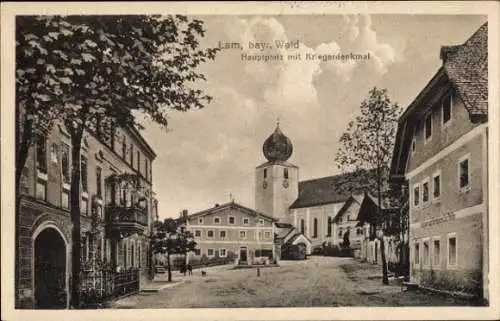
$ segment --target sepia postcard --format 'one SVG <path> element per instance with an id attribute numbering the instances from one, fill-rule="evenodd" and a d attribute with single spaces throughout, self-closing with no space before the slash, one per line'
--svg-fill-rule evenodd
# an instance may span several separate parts
<path id="1" fill-rule="evenodd" d="M 85 320 L 248 320 L 499 319 L 499 306 L 499 125 L 499 2 L 458 2 L 327 1 L 323 2 L 39 2 L 2 4 L 1 212 L 2 228 L 2 320 L 25 320 L 59 318 Z"/>

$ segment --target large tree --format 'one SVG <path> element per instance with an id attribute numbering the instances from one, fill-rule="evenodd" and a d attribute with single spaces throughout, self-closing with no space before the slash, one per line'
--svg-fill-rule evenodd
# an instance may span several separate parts
<path id="1" fill-rule="evenodd" d="M 27 120 L 34 119 L 48 111 L 57 113 L 57 120 L 65 126 L 71 137 L 71 200 L 80 200 L 80 155 L 83 135 L 87 132 L 104 139 L 109 139 L 116 128 L 142 128 L 136 117 L 142 114 L 165 129 L 167 125 L 167 110 L 172 109 L 182 111 L 204 107 L 212 98 L 189 84 L 206 78 L 197 69 L 199 64 L 215 58 L 217 48 L 199 49 L 199 38 L 204 36 L 203 21 L 191 20 L 184 16 L 131 15 L 127 16 L 20 16 L 17 21 L 17 101 L 30 113 L 32 106 L 37 107 Z M 71 201 L 72 237 L 72 280 L 71 307 L 80 307 L 79 291 L 80 241 L 80 201 Z M 24 166 L 22 154 L 27 149 L 23 147 L 20 151 L 18 169 Z M 47 117 L 47 123 L 51 122 L 54 117 Z"/>
<path id="2" fill-rule="evenodd" d="M 382 213 L 384 195 L 388 195 L 389 179 L 388 167 L 391 159 L 400 108 L 397 104 L 392 102 L 387 93 L 387 89 L 379 89 L 375 87 L 370 90 L 367 98 L 363 100 L 360 106 L 361 115 L 357 116 L 355 120 L 348 123 L 347 129 L 340 138 L 340 147 L 337 153 L 335 160 L 339 168 L 347 171 L 364 169 L 369 170 L 376 182 L 376 189 L 378 204 L 378 211 L 375 218 L 371 220 L 372 232 L 372 237 L 374 237 L 377 229 L 383 220 Z M 385 255 L 385 244 L 383 236 L 380 237 L 383 278 L 383 284 L 388 284 L 388 278 L 387 263 Z"/>
<path id="3" fill-rule="evenodd" d="M 179 254 L 183 255 L 185 260 L 188 253 L 195 250 L 197 244 L 194 240 L 194 235 L 189 231 L 185 229 L 181 220 L 177 220 L 170 218 L 168 218 L 163 221 L 155 221 L 155 233 L 153 236 L 153 250 L 155 254 L 159 254 L 166 255 L 168 277 L 168 281 L 172 282 L 171 261 L 171 255 L 175 254 Z"/>

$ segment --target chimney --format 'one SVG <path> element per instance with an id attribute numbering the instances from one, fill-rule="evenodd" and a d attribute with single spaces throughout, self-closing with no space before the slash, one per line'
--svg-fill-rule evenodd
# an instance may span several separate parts
<path id="1" fill-rule="evenodd" d="M 447 61 L 449 57 L 456 53 L 457 51 L 460 47 L 459 45 L 454 45 L 450 46 L 442 46 L 440 52 L 440 59 L 442 60 L 443 64 Z"/>

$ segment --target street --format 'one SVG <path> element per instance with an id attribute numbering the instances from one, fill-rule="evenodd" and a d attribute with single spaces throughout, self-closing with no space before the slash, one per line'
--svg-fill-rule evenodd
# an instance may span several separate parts
<path id="1" fill-rule="evenodd" d="M 381 272 L 379 267 L 366 263 L 362 263 L 350 258 L 312 256 L 306 261 L 282 261 L 278 268 L 261 268 L 259 278 L 255 269 L 245 269 L 231 270 L 232 266 L 207 270 L 207 275 L 203 277 L 199 270 L 194 271 L 194 276 L 180 276 L 178 272 L 173 272 L 173 280 L 185 282 L 172 287 L 164 289 L 156 293 L 143 293 L 122 299 L 112 304 L 113 308 L 214 308 L 313 307 L 372 306 L 451 306 L 466 305 L 466 303 L 435 295 L 417 292 L 402 292 L 401 287 L 392 281 L 390 286 L 382 286 L 380 276 Z"/>

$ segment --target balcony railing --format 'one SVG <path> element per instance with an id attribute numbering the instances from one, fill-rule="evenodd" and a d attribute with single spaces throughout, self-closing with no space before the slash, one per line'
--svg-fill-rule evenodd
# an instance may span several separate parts
<path id="1" fill-rule="evenodd" d="M 106 220 L 108 227 L 112 233 L 118 233 L 121 235 L 127 235 L 137 233 L 142 233 L 146 229 L 148 222 L 148 218 L 146 209 L 134 206 L 133 207 L 129 207 L 121 205 L 110 205 L 106 207 Z"/>

